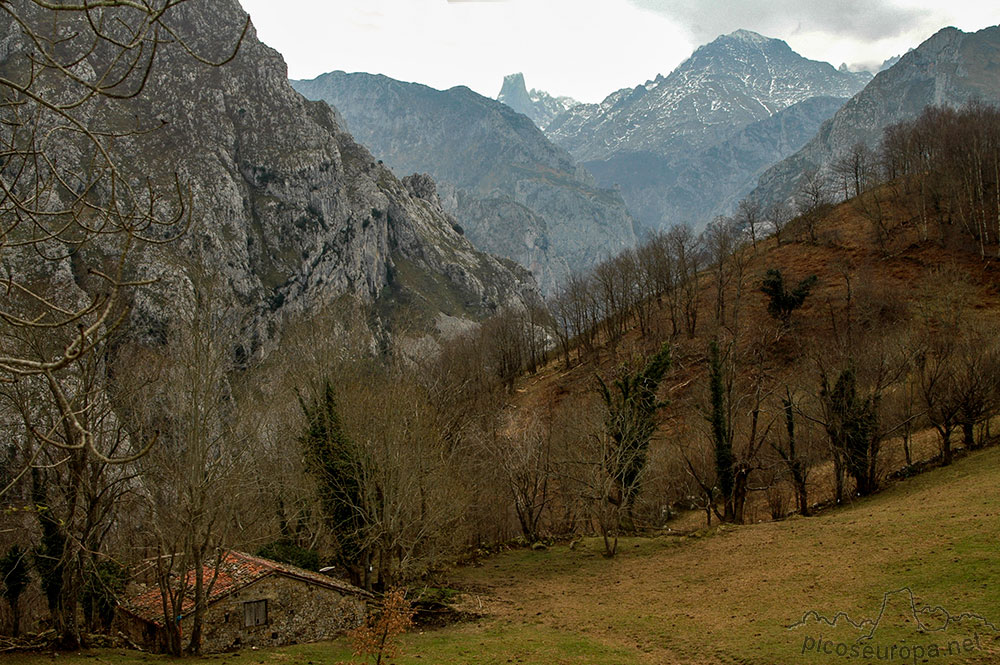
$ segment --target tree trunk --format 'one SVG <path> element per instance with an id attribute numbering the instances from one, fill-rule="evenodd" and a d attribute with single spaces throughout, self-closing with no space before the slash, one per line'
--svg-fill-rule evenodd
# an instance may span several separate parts
<path id="1" fill-rule="evenodd" d="M 978 447 L 974 435 L 974 424 L 971 420 L 962 422 L 963 440 L 963 444 L 969 451 Z"/>
<path id="2" fill-rule="evenodd" d="M 942 465 L 950 465 L 953 460 L 953 453 L 951 443 L 951 427 L 939 430 L 941 439 Z"/>
<path id="3" fill-rule="evenodd" d="M 745 523 L 745 507 L 748 491 L 749 473 L 749 469 L 743 467 L 739 467 L 735 475 L 733 488 L 732 505 L 732 521 L 739 524 Z"/>
<path id="4" fill-rule="evenodd" d="M 371 592 L 372 588 L 371 569 L 372 571 L 371 558 L 371 551 L 366 547 L 363 557 L 363 570 L 360 577 L 363 579 L 363 584 L 366 591 Z"/>
<path id="5" fill-rule="evenodd" d="M 195 602 L 190 640 L 187 649 L 189 655 L 200 655 L 202 619 L 204 614 L 205 599 L 204 584 L 204 554 L 200 551 L 194 561 L 195 567 Z"/>
<path id="6" fill-rule="evenodd" d="M 57 606 L 56 616 L 54 617 L 58 634 L 57 647 L 61 650 L 78 650 L 81 646 L 81 636 L 78 618 L 79 600 L 79 575 L 77 574 L 78 562 L 76 554 L 66 553 L 66 564 L 63 570 L 63 582 Z M 76 545 L 70 544 L 73 550 L 77 549 Z M 74 541 L 67 540 L 68 544 Z"/>
<path id="7" fill-rule="evenodd" d="M 15 599 L 10 601 L 12 620 L 12 636 L 17 639 L 20 635 L 20 606 L 19 599 Z"/>
<path id="8" fill-rule="evenodd" d="M 809 516 L 810 513 L 807 495 L 807 488 L 805 476 L 802 470 L 802 462 L 796 461 L 793 465 L 791 470 L 799 511 L 802 516 Z"/>
<path id="9" fill-rule="evenodd" d="M 180 624 L 176 619 L 171 619 L 166 622 L 166 634 L 167 642 L 166 647 L 169 654 L 175 657 L 180 657 L 183 655 L 182 638 Z"/>
<path id="10" fill-rule="evenodd" d="M 602 528 L 602 533 L 605 550 L 605 557 L 611 558 L 616 555 L 617 545 L 618 537 L 617 539 L 617 534 L 609 534 L 609 530 L 605 528 Z"/>
<path id="11" fill-rule="evenodd" d="M 835 476 L 835 501 L 838 505 L 843 502 L 844 494 L 844 465 L 839 453 L 834 452 L 833 457 Z"/>

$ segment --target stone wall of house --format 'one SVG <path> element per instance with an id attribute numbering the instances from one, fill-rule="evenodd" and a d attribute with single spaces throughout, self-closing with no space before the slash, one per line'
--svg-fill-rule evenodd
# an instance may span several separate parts
<path id="1" fill-rule="evenodd" d="M 136 646 L 160 652 L 166 650 L 166 639 L 164 629 L 160 626 L 123 611 L 119 611 L 116 616 L 114 627 Z"/>
<path id="2" fill-rule="evenodd" d="M 209 653 L 253 646 L 273 646 L 329 639 L 363 623 L 366 613 L 366 599 L 284 576 L 271 575 L 216 601 L 208 607 L 203 624 L 203 651 Z M 267 600 L 267 624 L 256 626 L 245 626 L 245 603 Z M 182 623 L 184 640 L 190 635 L 192 619 L 188 617 Z"/>

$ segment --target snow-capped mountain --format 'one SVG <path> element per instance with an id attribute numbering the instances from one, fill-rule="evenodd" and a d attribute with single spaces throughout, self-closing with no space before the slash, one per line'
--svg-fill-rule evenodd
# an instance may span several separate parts
<path id="1" fill-rule="evenodd" d="M 617 91 L 598 104 L 580 104 L 557 116 L 546 128 L 547 137 L 582 161 L 604 187 L 618 186 L 633 216 L 642 227 L 663 228 L 679 223 L 699 225 L 722 212 L 749 189 L 763 167 L 796 151 L 837 108 L 836 100 L 845 100 L 860 90 L 873 77 L 867 72 L 852 72 L 799 56 L 784 42 L 741 29 L 701 47 L 666 77 L 661 75 L 638 86 Z M 795 107 L 796 111 L 785 120 L 765 124 L 766 129 L 742 137 L 743 131 Z M 825 102 L 798 107 L 803 101 L 824 97 Z"/>
<path id="2" fill-rule="evenodd" d="M 581 160 L 599 160 L 624 151 L 650 151 L 666 156 L 678 150 L 702 149 L 722 140 L 747 125 L 811 97 L 822 96 L 847 98 L 859 91 L 873 76 L 867 72 L 839 71 L 830 64 L 807 59 L 794 52 L 784 41 L 768 38 L 748 30 L 739 30 L 701 47 L 666 77 L 660 75 L 642 85 L 617 91 L 598 104 L 577 105 L 554 119 L 545 132 L 556 143 Z"/>

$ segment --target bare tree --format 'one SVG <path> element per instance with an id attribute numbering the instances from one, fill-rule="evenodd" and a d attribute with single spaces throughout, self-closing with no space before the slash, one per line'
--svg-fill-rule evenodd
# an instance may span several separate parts
<path id="1" fill-rule="evenodd" d="M 757 251 L 757 243 L 758 235 L 765 220 L 765 213 L 760 202 L 754 199 L 747 198 L 740 201 L 738 205 L 735 220 L 738 226 L 749 232 L 754 251 Z"/>
<path id="2" fill-rule="evenodd" d="M 114 362 L 108 352 L 89 354 L 64 370 L 66 381 L 72 388 L 67 397 L 79 423 L 89 431 L 93 444 L 106 455 L 94 455 L 91 448 L 72 446 L 76 432 L 49 399 L 51 385 L 39 377 L 28 377 L 0 387 L 4 399 L 19 412 L 26 433 L 26 454 L 34 460 L 30 475 L 30 502 L 35 508 L 40 534 L 36 562 L 60 643 L 67 646 L 80 644 L 79 601 L 87 580 L 92 578 L 101 559 L 109 531 L 113 529 L 120 498 L 129 491 L 135 473 L 130 464 L 119 463 L 144 451 L 145 447 L 135 437 L 116 409 L 121 397 L 136 389 L 130 369 L 124 362 Z M 107 375 L 115 375 L 114 395 L 106 388 Z"/>
<path id="3" fill-rule="evenodd" d="M 189 195 L 177 179 L 163 187 L 132 171 L 118 158 L 114 145 L 123 139 L 137 139 L 157 126 L 154 118 L 136 118 L 136 125 L 123 127 L 109 106 L 138 96 L 154 69 L 160 48 L 182 49 L 204 63 L 170 22 L 178 0 L 50 3 L 42 0 L 0 4 L 0 13 L 10 25 L 6 74 L 0 77 L 0 151 L 4 156 L 4 176 L 0 180 L 0 243 L 5 259 L 1 278 L 6 300 L 0 308 L 0 382 L 38 376 L 47 386 L 47 394 L 72 438 L 64 442 L 37 436 L 38 441 L 61 450 L 87 449 L 90 456 L 112 462 L 107 450 L 101 450 L 75 397 L 71 366 L 100 351 L 124 319 L 131 295 L 144 284 L 133 277 L 133 259 L 139 250 L 168 242 L 184 231 L 191 217 Z M 221 64 L 235 55 L 235 50 L 215 64 Z"/>
<path id="4" fill-rule="evenodd" d="M 968 449 L 980 448 L 981 440 L 975 436 L 975 428 L 990 417 L 995 412 L 997 403 L 997 388 L 1000 384 L 1000 353 L 991 328 L 969 327 L 960 341 L 956 358 L 956 376 L 959 395 L 959 421 L 963 435 L 963 445 Z"/>
<path id="5" fill-rule="evenodd" d="M 792 217 L 792 212 L 788 205 L 783 202 L 776 202 L 767 208 L 764 214 L 765 222 L 770 225 L 779 246 L 783 243 L 782 235 L 786 229 Z"/>
<path id="6" fill-rule="evenodd" d="M 654 298 L 658 307 L 662 308 L 665 299 L 671 322 L 671 335 L 679 334 L 681 327 L 680 294 L 678 279 L 677 263 L 668 233 L 661 231 L 650 233 L 647 240 L 637 249 L 637 257 L 644 287 L 643 296 L 647 304 L 651 305 Z"/>
<path id="7" fill-rule="evenodd" d="M 858 142 L 839 157 L 834 160 L 832 168 L 832 173 L 840 179 L 843 198 L 847 199 L 860 196 L 878 182 L 878 162 L 875 152 L 863 142 Z"/>
<path id="8" fill-rule="evenodd" d="M 726 309 L 727 291 L 734 278 L 733 269 L 733 257 L 739 247 L 738 233 L 733 223 L 729 218 L 718 217 L 707 226 L 704 235 L 704 245 L 708 254 L 712 272 L 715 295 L 714 308 L 715 326 L 724 326 L 726 322 Z"/>
<path id="9" fill-rule="evenodd" d="M 810 513 L 807 484 L 811 461 L 805 452 L 802 443 L 801 428 L 796 429 L 796 407 L 791 390 L 786 386 L 785 396 L 781 400 L 786 436 L 783 444 L 772 441 L 770 445 L 785 466 L 792 481 L 799 513 L 807 517 Z"/>
<path id="10" fill-rule="evenodd" d="M 196 267 L 191 267 L 188 291 L 179 295 L 168 338 L 168 357 L 164 359 L 162 392 L 157 402 L 163 410 L 149 410 L 145 415 L 148 429 L 158 428 L 162 442 L 140 461 L 143 496 L 147 504 L 147 528 L 163 602 L 170 652 L 179 654 L 182 646 L 177 618 L 186 614 L 187 601 L 193 601 L 192 627 L 186 651 L 200 654 L 202 621 L 228 538 L 237 519 L 251 520 L 243 507 L 255 493 L 242 472 L 248 468 L 247 446 L 239 426 L 239 402 L 235 372 L 237 349 L 240 345 L 243 321 L 235 306 L 226 303 L 219 282 Z"/>
<path id="11" fill-rule="evenodd" d="M 494 460 L 513 501 L 514 511 L 523 536 L 529 544 L 539 540 L 542 516 L 552 499 L 553 459 L 553 415 L 551 404 L 545 411 L 530 409 L 508 410 L 503 416 L 503 420 L 488 441 L 490 458 Z"/>
<path id="12" fill-rule="evenodd" d="M 353 468 L 358 489 L 356 511 L 361 518 L 359 540 L 378 574 L 377 584 L 384 589 L 421 574 L 450 554 L 462 542 L 457 536 L 467 498 L 465 485 L 456 481 L 466 450 L 443 438 L 443 429 L 424 386 L 404 368 L 378 369 L 367 363 L 340 377 L 338 399 L 346 434 L 358 449 L 358 463 Z"/>
<path id="13" fill-rule="evenodd" d="M 672 228 L 668 233 L 668 242 L 674 262 L 675 284 L 680 302 L 680 308 L 683 312 L 684 326 L 689 338 L 693 338 L 696 333 L 699 307 L 699 274 L 704 262 L 703 246 L 700 238 L 696 237 L 690 227 L 683 224 Z"/>
<path id="14" fill-rule="evenodd" d="M 810 241 L 814 243 L 817 241 L 816 226 L 822 213 L 830 204 L 831 200 L 827 176 L 823 172 L 816 170 L 805 172 L 799 181 L 795 196 L 795 203 L 798 214 L 808 231 Z"/>

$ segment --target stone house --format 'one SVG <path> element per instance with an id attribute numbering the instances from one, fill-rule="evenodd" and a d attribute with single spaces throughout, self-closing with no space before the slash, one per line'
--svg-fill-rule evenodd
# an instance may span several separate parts
<path id="1" fill-rule="evenodd" d="M 329 639 L 364 622 L 371 594 L 336 578 L 239 552 L 228 551 L 223 558 L 209 596 L 202 628 L 202 648 L 205 654 L 254 646 L 273 646 Z M 166 639 L 161 592 L 157 586 L 144 588 L 127 599 L 119 608 L 119 624 L 122 631 L 135 643 L 155 651 L 165 651 Z M 183 604 L 184 613 L 180 623 L 182 636 L 190 635 L 194 605 L 193 597 L 187 597 Z M 214 563 L 205 569 L 205 583 L 215 574 Z M 187 577 L 193 580 L 193 571 Z"/>

